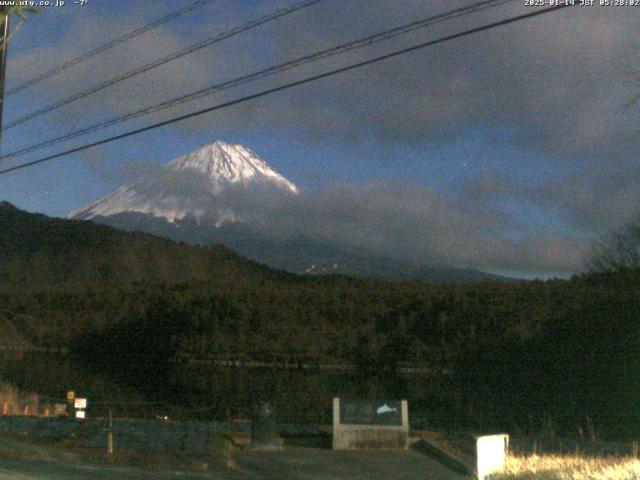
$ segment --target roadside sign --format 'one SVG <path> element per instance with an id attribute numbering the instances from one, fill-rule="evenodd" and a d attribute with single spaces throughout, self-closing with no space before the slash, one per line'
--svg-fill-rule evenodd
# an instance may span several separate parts
<path id="1" fill-rule="evenodd" d="M 85 419 L 85 411 L 83 410 L 79 410 L 77 411 L 76 412 L 76 418 L 81 419 Z"/>
<path id="2" fill-rule="evenodd" d="M 403 424 L 401 401 L 397 400 L 377 401 L 340 399 L 340 424 L 365 425 L 394 426 L 402 426 Z"/>
<path id="3" fill-rule="evenodd" d="M 380 448 L 389 449 L 408 449 L 409 428 L 408 402 L 404 400 L 393 400 L 389 399 L 377 401 L 365 399 L 344 399 L 336 397 L 333 401 L 333 440 L 332 445 L 334 450 L 355 450 Z"/>
<path id="4" fill-rule="evenodd" d="M 75 403 L 74 405 L 76 409 L 86 409 L 87 407 L 87 399 L 85 398 L 75 398 Z"/>
<path id="5" fill-rule="evenodd" d="M 66 415 L 67 411 L 67 406 L 66 404 L 56 403 L 55 405 L 54 403 L 53 415 L 56 416 L 62 416 Z"/>

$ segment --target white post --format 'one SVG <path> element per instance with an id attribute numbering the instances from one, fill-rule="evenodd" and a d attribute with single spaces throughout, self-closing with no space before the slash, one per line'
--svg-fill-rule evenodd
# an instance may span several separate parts
<path id="1" fill-rule="evenodd" d="M 491 474 L 499 472 L 503 470 L 505 463 L 506 455 L 508 448 L 509 438 L 509 434 L 499 434 L 495 435 L 481 436 L 476 438 L 477 461 L 478 479 L 483 480 Z"/>
<path id="2" fill-rule="evenodd" d="M 113 409 L 109 408 L 109 424 L 107 436 L 107 454 L 112 456 L 113 452 L 113 431 L 112 414 L 112 410 Z"/>

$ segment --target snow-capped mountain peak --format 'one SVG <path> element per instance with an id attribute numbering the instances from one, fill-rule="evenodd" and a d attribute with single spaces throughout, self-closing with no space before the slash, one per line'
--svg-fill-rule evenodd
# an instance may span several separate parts
<path id="1" fill-rule="evenodd" d="M 169 162 L 167 167 L 176 171 L 192 171 L 202 173 L 217 180 L 223 180 L 234 183 L 239 182 L 246 185 L 253 181 L 265 180 L 278 185 L 294 193 L 298 193 L 298 189 L 295 185 L 273 169 L 263 160 L 250 150 L 241 145 L 228 143 L 220 140 L 212 144 L 206 145 L 195 151 Z"/>
<path id="2" fill-rule="evenodd" d="M 88 205 L 68 215 L 68 218 L 89 219 L 99 216 L 107 217 L 122 213 L 138 213 L 165 218 L 171 222 L 190 216 L 198 219 L 205 216 L 214 217 L 216 225 L 237 220 L 234 213 L 224 206 L 212 207 L 211 199 L 217 198 L 229 184 L 238 184 L 249 190 L 254 185 L 263 185 L 272 186 L 291 194 L 299 194 L 298 187 L 272 168 L 267 163 L 246 147 L 221 141 L 203 146 L 195 151 L 174 159 L 166 164 L 160 175 L 152 175 L 137 182 L 122 186 L 115 191 Z M 180 176 L 181 172 L 202 174 L 207 180 L 198 191 L 180 191 Z"/>

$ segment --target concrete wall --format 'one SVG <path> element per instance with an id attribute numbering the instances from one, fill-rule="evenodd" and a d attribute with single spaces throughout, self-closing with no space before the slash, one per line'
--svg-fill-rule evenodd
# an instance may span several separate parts
<path id="1" fill-rule="evenodd" d="M 402 400 L 401 404 L 402 412 L 402 425 L 395 426 L 381 425 L 365 425 L 343 424 L 340 420 L 340 398 L 333 398 L 333 450 L 367 449 L 407 449 L 409 433 L 408 404 L 406 400 Z"/>
<path id="2" fill-rule="evenodd" d="M 217 434 L 223 431 L 248 431 L 248 425 L 217 422 L 176 422 L 117 419 L 113 421 L 114 444 L 115 449 L 126 449 L 158 453 L 171 452 L 199 456 L 212 454 L 219 446 Z M 75 446 L 94 448 L 106 448 L 106 423 L 104 419 L 77 420 L 64 418 L 46 418 L 19 416 L 0 417 L 0 431 L 23 434 L 38 438 L 53 440 L 64 440 Z"/>
<path id="3" fill-rule="evenodd" d="M 114 443 L 115 449 L 127 449 L 157 453 L 172 452 L 198 456 L 211 454 L 220 447 L 219 433 L 241 432 L 249 436 L 251 426 L 250 422 L 200 422 L 126 419 L 118 418 L 113 420 Z M 98 418 L 90 418 L 86 420 L 79 420 L 63 417 L 0 416 L 0 432 L 16 433 L 47 440 L 62 440 L 76 446 L 92 448 L 106 448 L 106 419 Z M 283 436 L 320 435 L 324 432 L 316 425 L 277 424 L 277 433 Z"/>

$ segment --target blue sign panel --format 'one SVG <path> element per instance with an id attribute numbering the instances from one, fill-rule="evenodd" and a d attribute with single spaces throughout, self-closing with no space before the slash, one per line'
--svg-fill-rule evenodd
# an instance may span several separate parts
<path id="1" fill-rule="evenodd" d="M 340 399 L 340 424 L 366 425 L 387 426 L 402 426 L 402 414 L 401 401 L 396 400 L 390 401 L 374 401 L 356 400 Z"/>

